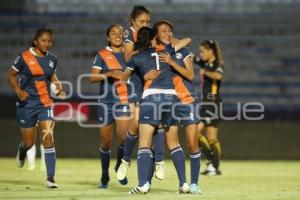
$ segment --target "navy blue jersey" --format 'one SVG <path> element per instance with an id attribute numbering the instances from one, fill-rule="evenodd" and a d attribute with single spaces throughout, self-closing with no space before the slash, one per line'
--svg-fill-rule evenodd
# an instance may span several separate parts
<path id="1" fill-rule="evenodd" d="M 50 107 L 52 104 L 52 100 L 49 95 L 51 78 L 55 71 L 57 63 L 57 57 L 53 54 L 49 52 L 44 56 L 37 56 L 33 50 L 33 48 L 30 48 L 17 57 L 12 67 L 16 71 L 18 72 L 19 78 L 19 82 L 20 88 L 24 90 L 29 94 L 29 98 L 24 101 L 17 100 L 17 104 L 20 106 L 25 107 L 23 106 L 30 107 L 40 107 L 38 106 L 46 107 Z"/>
<path id="2" fill-rule="evenodd" d="M 194 96 L 195 98 L 195 92 L 194 88 L 193 81 L 188 80 L 175 70 L 173 68 L 173 84 L 174 82 L 176 92 L 179 98 L 182 103 L 191 103 L 195 101 Z M 185 64 L 184 61 L 191 56 L 189 50 L 186 48 L 184 48 L 180 50 L 172 55 L 172 59 L 180 66 L 185 68 Z"/>
<path id="3" fill-rule="evenodd" d="M 166 63 L 159 60 L 158 54 L 161 53 L 166 52 L 170 54 L 174 54 L 175 50 L 171 45 L 167 45 L 165 48 L 161 49 L 147 48 L 149 49 L 144 50 L 133 56 L 131 60 L 128 64 L 128 67 L 132 70 L 138 72 L 138 73 L 141 78 L 150 71 L 153 70 L 160 70 L 161 72 L 159 76 L 155 79 L 153 80 L 149 80 L 144 83 L 144 90 L 149 89 L 174 90 L 174 94 L 175 93 L 173 81 L 172 83 L 172 70 L 170 65 Z"/>
<path id="4" fill-rule="evenodd" d="M 113 52 L 111 48 L 110 47 L 106 47 L 106 48 L 98 52 L 98 53 L 95 57 L 94 62 L 92 67 L 97 68 L 101 70 L 101 73 L 105 73 L 112 70 L 119 70 L 124 71 L 126 66 L 126 60 L 125 62 L 124 52 Z M 118 80 L 114 78 L 110 77 L 107 80 L 107 84 L 103 84 L 106 82 L 101 82 L 100 85 L 100 89 L 99 93 L 101 97 L 99 100 L 102 102 L 111 103 L 119 102 L 126 103 L 128 102 L 128 91 L 127 84 L 125 83 L 117 83 Z"/>

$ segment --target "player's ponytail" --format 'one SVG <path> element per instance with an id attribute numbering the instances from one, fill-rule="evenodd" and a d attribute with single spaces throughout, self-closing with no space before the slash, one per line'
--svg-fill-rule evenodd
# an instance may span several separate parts
<path id="1" fill-rule="evenodd" d="M 44 33 L 48 33 L 52 38 L 53 32 L 53 30 L 49 28 L 41 28 L 37 30 L 32 40 L 31 45 L 33 47 L 37 46 L 35 45 L 35 41 L 37 41 L 39 37 L 41 37 Z"/>
<path id="2" fill-rule="evenodd" d="M 142 27 L 138 32 L 137 36 L 137 40 L 135 44 L 135 50 L 137 51 L 141 51 L 150 47 L 151 47 L 151 42 L 153 39 L 155 35 L 153 29 L 149 27 Z"/>
<path id="3" fill-rule="evenodd" d="M 211 40 L 207 40 L 203 42 L 202 42 L 200 46 L 202 46 L 208 49 L 211 49 L 212 50 L 214 55 L 216 58 L 218 64 L 222 67 L 224 67 L 224 63 L 221 50 L 220 46 L 217 41 Z"/>
<path id="4" fill-rule="evenodd" d="M 135 5 L 133 8 L 133 9 L 130 14 L 130 15 L 127 20 L 128 20 L 128 22 L 131 26 L 132 24 L 132 20 L 133 22 L 136 18 L 145 13 L 145 14 L 150 15 L 151 15 L 151 13 L 145 6 L 139 5 Z"/>

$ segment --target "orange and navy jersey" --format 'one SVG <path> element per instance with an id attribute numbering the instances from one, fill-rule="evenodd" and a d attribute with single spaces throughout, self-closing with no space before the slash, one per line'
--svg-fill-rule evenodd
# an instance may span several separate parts
<path id="1" fill-rule="evenodd" d="M 195 101 L 195 97 L 196 95 L 193 83 L 193 81 L 191 81 L 185 78 L 179 73 L 175 70 L 173 68 L 173 81 L 176 92 L 178 97 L 181 102 L 185 104 L 189 104 Z M 185 67 L 185 63 L 184 62 L 187 58 L 191 57 L 189 50 L 186 48 L 184 48 L 180 50 L 172 55 L 172 59 L 179 65 L 182 67 Z"/>
<path id="2" fill-rule="evenodd" d="M 205 75 L 202 78 L 201 76 L 202 82 L 202 93 L 203 101 L 209 101 L 212 99 L 216 99 L 211 97 L 219 97 L 220 95 L 220 89 L 222 81 L 220 80 L 215 80 Z M 200 67 L 208 71 L 213 72 L 217 72 L 223 74 L 224 72 L 223 67 L 219 65 L 217 61 L 215 60 L 214 62 L 210 63 L 201 60 L 198 62 L 200 65 Z"/>
<path id="3" fill-rule="evenodd" d="M 134 90 L 132 96 L 133 97 L 129 100 L 132 102 L 136 102 L 140 100 L 142 92 L 143 92 L 143 82 L 141 78 L 136 74 L 138 73 L 134 73 L 130 78 L 131 85 L 130 86 L 131 89 L 129 90 Z M 134 47 L 137 40 L 137 31 L 135 31 L 133 27 L 130 27 L 130 28 L 124 31 L 123 43 L 125 44 L 127 43 L 131 43 L 133 46 Z M 135 87 L 131 87 L 133 85 Z"/>
<path id="4" fill-rule="evenodd" d="M 128 87 L 127 83 L 123 82 L 117 82 L 120 81 L 114 78 L 110 77 L 107 80 L 106 84 L 103 82 L 100 83 L 100 90 L 99 95 L 101 96 L 99 100 L 100 101 L 106 103 L 115 103 L 119 102 L 124 103 L 128 103 Z M 113 52 L 111 48 L 110 47 L 106 47 L 105 49 L 99 51 L 95 57 L 92 68 L 96 68 L 101 70 L 101 73 L 105 73 L 112 70 L 119 70 L 124 71 L 126 66 L 126 60 L 125 62 L 124 52 Z"/>
<path id="5" fill-rule="evenodd" d="M 159 48 L 149 48 L 140 52 L 132 57 L 130 61 L 127 66 L 130 69 L 136 73 L 142 78 L 151 70 L 160 70 L 161 72 L 157 78 L 153 80 L 147 80 L 144 84 L 144 88 L 143 97 L 152 94 L 159 93 L 176 94 L 174 89 L 174 85 L 172 79 L 172 70 L 170 65 L 166 63 L 159 60 L 158 54 L 164 52 L 171 54 L 175 53 L 175 49 L 170 45 Z"/>
<path id="6" fill-rule="evenodd" d="M 131 27 L 130 28 L 124 31 L 123 39 L 124 43 L 123 41 L 124 44 L 128 42 L 132 43 L 133 45 L 137 40 L 137 31 L 133 29 L 135 28 Z"/>
<path id="7" fill-rule="evenodd" d="M 55 72 L 56 67 L 57 63 L 57 59 L 56 56 L 49 52 L 44 56 L 40 57 L 36 55 L 32 48 L 30 48 L 17 57 L 12 67 L 17 73 L 18 71 L 20 88 L 24 90 L 29 94 L 29 98 L 27 100 L 23 101 L 18 100 L 17 103 L 18 106 L 35 107 L 43 106 L 44 107 L 50 107 L 53 103 L 49 92 L 50 87 L 51 77 Z"/>

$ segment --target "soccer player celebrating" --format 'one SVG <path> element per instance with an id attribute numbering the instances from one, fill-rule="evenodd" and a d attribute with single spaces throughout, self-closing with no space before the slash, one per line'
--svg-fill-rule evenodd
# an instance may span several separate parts
<path id="1" fill-rule="evenodd" d="M 57 95 L 63 94 L 63 92 L 60 82 L 55 73 L 57 61 L 57 57 L 48 51 L 51 48 L 53 39 L 53 33 L 51 29 L 44 28 L 37 30 L 33 39 L 32 46 L 17 57 L 14 63 L 8 72 L 7 76 L 10 84 L 16 93 L 18 98 L 17 103 L 17 116 L 23 139 L 18 148 L 17 161 L 19 167 L 23 167 L 28 149 L 32 147 L 35 142 L 36 122 L 39 126 L 43 145 L 45 149 L 45 159 L 47 174 L 47 179 L 46 184 L 48 188 L 56 188 L 58 187 L 54 179 L 55 174 L 56 156 L 53 134 L 54 123 L 52 119 L 53 118 L 52 101 L 49 94 L 50 88 L 50 82 L 54 83 L 57 89 Z M 19 81 L 17 81 L 17 77 L 19 74 Z"/>
<path id="2" fill-rule="evenodd" d="M 162 124 L 164 128 L 168 129 L 172 120 L 171 111 L 172 104 L 177 96 L 173 86 L 171 68 L 167 63 L 159 61 L 159 57 L 158 53 L 167 53 L 171 54 L 189 44 L 192 41 L 188 38 L 181 40 L 175 45 L 175 49 L 170 45 L 162 45 L 155 48 L 151 46 L 157 47 L 153 42 L 154 34 L 153 29 L 147 27 L 143 27 L 138 32 L 138 37 L 136 50 L 140 52 L 134 55 L 128 65 L 123 79 L 126 80 L 132 73 L 134 71 L 144 78 L 144 89 L 140 106 L 139 125 L 139 146 L 137 159 L 138 165 L 138 179 L 139 185 L 131 190 L 129 194 L 142 193 L 147 193 L 150 188 L 149 177 L 153 175 L 150 174 L 153 155 L 150 149 L 152 141 L 153 134 L 160 124 Z M 183 181 L 185 181 L 185 165 L 184 156 L 181 148 L 178 148 L 173 152 L 174 162 L 180 180 L 180 187 L 186 183 L 181 183 Z M 177 141 L 172 137 L 167 137 L 167 142 L 174 143 Z M 154 73 L 152 79 L 150 74 L 156 71 L 161 71 L 157 74 Z"/>
<path id="3" fill-rule="evenodd" d="M 99 187 L 104 189 L 108 187 L 108 183 L 110 179 L 109 174 L 109 169 L 111 153 L 110 149 L 112 141 L 112 136 L 114 124 L 116 125 L 117 139 L 118 143 L 117 148 L 115 171 L 117 171 L 121 163 L 121 159 L 123 158 L 124 148 L 124 144 L 129 124 L 129 117 L 130 115 L 128 101 L 128 91 L 127 84 L 119 81 L 123 75 L 123 70 L 125 69 L 126 65 L 123 48 L 123 28 L 117 24 L 113 24 L 107 28 L 106 34 L 108 41 L 108 46 L 104 49 L 100 50 L 96 56 L 91 71 L 90 82 L 95 83 L 100 83 L 100 96 L 98 100 L 99 104 L 97 108 L 98 121 L 101 127 L 100 130 L 100 157 L 102 169 L 102 174 Z M 126 177 L 119 182 L 124 185 L 128 183 Z"/>
<path id="4" fill-rule="evenodd" d="M 168 63 L 169 65 L 173 67 L 173 81 L 177 95 L 178 96 L 177 101 L 174 105 L 174 112 L 173 112 L 177 119 L 185 129 L 187 145 L 190 155 L 190 168 L 191 176 L 190 193 L 195 194 L 202 194 L 198 186 L 198 182 L 200 166 L 200 157 L 201 155 L 197 139 L 197 126 L 200 121 L 196 111 L 197 96 L 195 92 L 193 84 L 194 76 L 193 66 L 191 56 L 187 48 L 183 48 L 171 56 L 172 55 L 166 54 L 161 54 L 160 57 L 161 61 Z M 154 26 L 156 31 L 158 35 L 158 39 L 165 37 L 169 34 L 173 36 L 173 25 L 168 21 L 159 21 Z M 178 127 L 175 123 L 170 129 L 171 130 L 169 134 L 178 134 Z M 169 149 L 173 149 L 177 147 L 169 147 Z"/>
<path id="5" fill-rule="evenodd" d="M 131 86 L 131 90 L 133 91 L 132 98 L 129 98 L 130 106 L 131 110 L 133 110 L 134 115 L 131 121 L 128 133 L 125 141 L 124 154 L 124 158 L 122 159 L 122 163 L 117 172 L 117 178 L 122 181 L 126 176 L 131 160 L 131 156 L 134 149 L 138 140 L 138 129 L 139 107 L 139 102 L 140 102 L 143 89 L 143 80 L 135 72 L 130 78 Z M 126 60 L 129 61 L 134 54 L 139 52 L 134 50 L 134 44 L 137 40 L 137 33 L 141 28 L 145 26 L 149 26 L 150 20 L 150 16 L 151 12 L 145 7 L 140 5 L 135 5 L 130 15 L 129 20 L 131 25 L 129 29 L 124 31 L 124 52 Z M 154 137 L 154 146 L 155 172 L 155 177 L 161 180 L 164 179 L 165 174 L 164 155 L 164 145 L 165 141 L 164 136 L 164 129 L 156 129 L 156 133 Z"/>
<path id="6" fill-rule="evenodd" d="M 207 40 L 202 42 L 200 46 L 200 57 L 194 59 L 195 63 L 200 65 L 200 74 L 202 81 L 202 106 L 200 111 L 201 121 L 198 126 L 199 136 L 199 143 L 208 161 L 207 168 L 203 174 L 208 175 L 220 175 L 221 173 L 219 169 L 221 153 L 221 147 L 218 138 L 219 108 L 221 101 L 220 89 L 221 83 L 223 76 L 224 64 L 220 48 L 217 42 L 212 40 Z"/>

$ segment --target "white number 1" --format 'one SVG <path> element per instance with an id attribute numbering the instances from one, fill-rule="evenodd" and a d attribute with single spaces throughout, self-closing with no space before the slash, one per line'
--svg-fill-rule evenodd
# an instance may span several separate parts
<path id="1" fill-rule="evenodd" d="M 155 57 L 156 65 L 156 70 L 160 70 L 159 56 L 157 52 L 153 53 L 150 54 L 152 55 L 150 56 Z"/>

